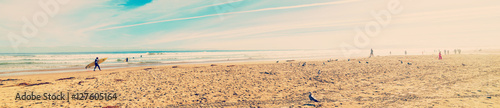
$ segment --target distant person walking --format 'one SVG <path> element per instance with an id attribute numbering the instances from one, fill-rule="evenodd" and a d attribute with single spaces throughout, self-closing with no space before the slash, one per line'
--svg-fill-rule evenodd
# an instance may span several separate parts
<path id="1" fill-rule="evenodd" d="M 95 63 L 94 72 L 96 68 L 96 66 L 99 70 L 100 72 L 101 70 L 99 64 L 99 58 L 97 56 L 94 63 Z"/>
<path id="2" fill-rule="evenodd" d="M 370 59 L 373 55 L 374 57 L 373 49 L 371 49 L 370 57 L 369 57 Z"/>
<path id="3" fill-rule="evenodd" d="M 442 60 L 442 56 L 440 51 L 439 54 L 439 60 Z"/>
<path id="4" fill-rule="evenodd" d="M 407 55 L 407 51 L 405 49 L 405 55 Z"/>
<path id="5" fill-rule="evenodd" d="M 126 62 L 130 61 L 129 60 L 128 56 L 126 59 Z"/>

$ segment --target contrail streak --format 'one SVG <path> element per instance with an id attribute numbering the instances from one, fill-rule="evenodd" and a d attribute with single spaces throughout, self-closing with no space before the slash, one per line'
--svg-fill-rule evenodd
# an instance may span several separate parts
<path id="1" fill-rule="evenodd" d="M 279 10 L 288 9 L 299 8 L 317 6 L 330 5 L 337 4 L 353 2 L 359 0 L 345 0 L 343 1 L 328 2 L 322 3 L 317 3 L 301 5 L 291 6 L 280 7 L 268 8 L 253 10 L 236 12 L 232 12 L 224 13 L 214 14 L 199 16 L 183 18 L 172 19 L 156 21 L 142 23 L 130 25 L 119 26 L 101 29 L 97 29 L 99 30 L 97 31 L 108 30 L 123 28 L 130 27 L 144 25 L 158 23 L 166 22 L 183 20 L 201 18 L 215 16 L 219 15 L 223 15 L 238 14 L 243 13 L 258 12 L 262 11 Z"/>

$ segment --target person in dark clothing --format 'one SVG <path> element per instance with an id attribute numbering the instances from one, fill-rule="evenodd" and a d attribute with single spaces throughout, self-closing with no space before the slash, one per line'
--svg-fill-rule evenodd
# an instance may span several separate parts
<path id="1" fill-rule="evenodd" d="M 371 49 L 371 52 L 369 57 L 370 59 L 373 55 L 374 57 L 373 50 L 374 49 Z"/>
<path id="2" fill-rule="evenodd" d="M 94 72 L 96 68 L 96 67 L 101 71 L 100 67 L 98 63 L 99 63 L 99 60 L 97 56 L 94 63 L 95 63 Z"/>

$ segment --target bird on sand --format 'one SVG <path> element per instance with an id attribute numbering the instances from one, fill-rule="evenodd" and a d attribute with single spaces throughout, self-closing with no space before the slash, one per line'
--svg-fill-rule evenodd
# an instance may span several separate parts
<path id="1" fill-rule="evenodd" d="M 321 70 L 320 71 L 319 69 L 318 74 L 321 74 Z"/>
<path id="2" fill-rule="evenodd" d="M 311 94 L 313 93 L 309 92 L 310 93 L 309 98 L 310 100 L 316 102 L 320 102 Z"/>

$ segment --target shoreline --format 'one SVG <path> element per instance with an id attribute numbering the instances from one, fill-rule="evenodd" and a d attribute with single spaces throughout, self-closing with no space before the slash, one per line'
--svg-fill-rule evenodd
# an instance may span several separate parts
<path id="1" fill-rule="evenodd" d="M 150 63 L 142 64 L 135 64 L 122 66 L 115 65 L 107 66 L 105 71 L 116 71 L 133 69 L 146 68 L 157 67 L 176 66 L 206 65 L 217 64 L 227 64 L 232 63 L 241 64 L 268 63 L 275 63 L 276 61 L 280 61 L 280 63 L 287 61 L 284 59 L 273 61 L 275 60 L 263 59 L 239 59 L 237 60 L 228 60 L 230 61 L 222 60 L 209 61 L 195 62 L 183 62 L 181 61 L 173 63 L 169 63 L 149 64 Z M 71 67 L 69 68 L 44 69 L 34 70 L 11 71 L 7 72 L 0 72 L 0 79 L 4 79 L 8 77 L 28 76 L 45 75 L 65 74 L 68 73 L 76 73 L 93 72 L 93 69 L 89 69 L 81 70 L 82 68 Z M 291 60 L 295 60 L 295 62 L 300 61 L 325 61 L 330 59 L 335 60 L 331 58 L 302 58 L 300 59 L 288 59 Z M 426 55 L 392 55 L 376 56 L 379 57 L 390 57 L 399 56 L 403 57 L 408 56 L 435 56 L 435 54 L 430 54 Z M 484 53 L 482 54 L 462 54 L 465 55 L 500 55 L 500 53 Z M 368 59 L 368 57 L 353 57 L 349 59 Z M 347 60 L 347 58 L 339 57 L 338 61 L 343 60 Z M 22 74 L 23 73 L 33 73 L 31 74 Z M 458 53 L 454 55 L 459 55 Z M 98 70 L 94 72 L 99 72 Z M 15 74 L 19 72 L 20 74 Z"/>
<path id="2" fill-rule="evenodd" d="M 213 64 L 222 65 L 235 65 L 240 64 L 238 65 L 253 64 L 272 63 L 276 63 L 276 61 L 270 60 L 256 60 L 246 59 L 245 60 L 241 60 L 219 61 L 215 61 L 193 62 L 187 62 L 169 63 L 165 63 L 152 65 L 144 64 L 145 66 L 138 65 L 132 66 L 111 66 L 111 68 L 107 67 L 105 68 L 109 68 L 105 70 L 102 68 L 100 68 L 104 71 L 93 71 L 93 69 L 85 70 L 81 70 L 80 72 L 80 68 L 70 68 L 54 69 L 32 70 L 21 71 L 5 72 L 0 72 L 0 79 L 22 78 L 40 76 L 49 77 L 55 75 L 62 75 L 67 76 L 73 74 L 85 74 L 90 72 L 91 74 L 88 75 L 92 75 L 105 73 L 109 73 L 113 71 L 114 71 L 137 70 L 147 68 L 164 67 L 177 66 L 184 67 L 205 66 L 209 66 Z M 324 59 L 289 59 L 291 60 L 295 60 L 295 62 L 300 61 L 313 61 L 326 60 Z M 27 74 L 13 75 L 4 75 L 2 74 L 21 73 L 27 73 L 30 72 L 48 72 L 46 73 Z M 287 61 L 285 60 L 280 60 L 279 59 L 280 63 L 285 62 Z M 77 69 L 79 70 L 69 71 L 71 69 Z M 63 72 L 58 72 L 60 71 L 65 71 Z"/>
<path id="3" fill-rule="evenodd" d="M 182 61 L 171 63 L 166 63 L 152 64 L 148 63 L 142 64 L 135 64 L 122 66 L 116 65 L 107 66 L 105 71 L 116 71 L 136 69 L 145 68 L 159 67 L 178 66 L 210 65 L 213 64 L 228 64 L 232 63 L 237 64 L 244 64 L 267 63 L 274 63 L 279 60 L 281 62 L 279 63 L 286 62 L 286 59 L 276 60 L 276 61 L 268 59 L 239 59 L 235 60 L 216 60 L 212 61 L 192 62 L 182 62 Z M 44 76 L 46 75 L 67 74 L 76 73 L 95 72 L 91 69 L 79 70 L 82 68 L 71 67 L 69 68 L 43 69 L 35 70 L 26 70 L 16 71 L 0 72 L 0 79 L 4 79 L 10 77 L 34 76 L 40 75 Z M 331 58 L 302 58 L 300 59 L 288 59 L 291 60 L 295 60 L 295 62 L 300 61 L 325 61 L 330 59 L 335 60 Z M 399 57 L 422 56 L 438 56 L 435 54 L 429 54 L 425 55 L 391 55 L 375 56 L 378 57 Z M 492 53 L 476 53 L 454 54 L 450 55 L 500 55 L 500 52 L 496 52 Z M 354 57 L 350 59 L 370 59 L 367 57 Z M 339 57 L 338 61 L 343 60 L 348 60 L 345 58 Z M 22 74 L 23 73 L 32 73 L 30 74 Z M 95 71 L 96 73 L 100 71 Z M 15 74 L 19 72 L 20 74 Z"/>
<path id="4" fill-rule="evenodd" d="M 175 61 L 164 63 L 144 62 L 146 63 L 138 62 L 132 62 L 128 64 L 113 64 L 115 63 L 108 64 L 104 64 L 105 69 L 118 69 L 136 67 L 154 66 L 173 65 L 196 64 L 214 63 L 237 62 L 247 62 L 260 61 L 264 61 L 285 60 L 282 58 L 267 58 L 253 59 L 249 58 L 247 59 L 242 59 L 220 60 L 198 61 Z M 0 77 L 14 76 L 27 75 L 45 74 L 56 73 L 78 72 L 87 71 L 89 70 L 83 70 L 83 66 L 79 67 L 73 67 L 75 66 L 71 67 L 50 68 L 40 69 L 17 70 L 6 71 L 0 72 Z M 474 51 L 469 51 L 463 53 L 465 54 L 500 54 L 500 49 L 488 49 L 480 52 Z M 289 59 L 302 60 L 310 60 L 327 59 L 332 58 L 333 60 L 333 57 L 317 56 L 318 57 L 301 58 L 291 58 Z M 392 55 L 381 54 L 376 56 L 405 56 L 396 54 Z M 364 58 L 367 56 L 358 56 L 356 57 L 351 57 L 354 58 Z M 431 53 L 427 53 L 423 55 L 437 55 L 432 53 Z M 342 57 L 336 57 L 339 59 L 346 59 L 348 58 Z M 407 56 L 417 56 L 419 55 L 411 54 Z M 379 53 L 384 53 L 382 49 Z"/>

